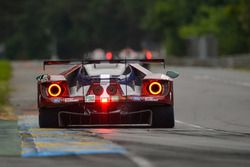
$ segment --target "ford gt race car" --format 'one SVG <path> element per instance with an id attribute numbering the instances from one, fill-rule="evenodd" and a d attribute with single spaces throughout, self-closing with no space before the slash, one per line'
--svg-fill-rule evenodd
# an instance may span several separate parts
<path id="1" fill-rule="evenodd" d="M 164 128 L 173 128 L 175 124 L 174 113 L 174 105 L 173 78 L 179 77 L 177 72 L 169 71 L 165 74 L 154 73 L 141 66 L 140 63 L 155 63 L 162 64 L 165 68 L 165 63 L 163 59 L 154 59 L 150 60 L 94 60 L 72 61 L 44 61 L 44 68 L 49 65 L 69 65 L 67 69 L 60 73 L 50 74 L 42 74 L 37 77 L 39 120 L 39 124 L 41 128 L 74 127 L 115 127 L 122 126 Z"/>

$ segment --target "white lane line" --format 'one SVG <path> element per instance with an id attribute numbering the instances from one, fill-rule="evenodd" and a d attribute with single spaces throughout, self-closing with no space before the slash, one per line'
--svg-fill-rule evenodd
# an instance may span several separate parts
<path id="1" fill-rule="evenodd" d="M 191 127 L 200 129 L 213 130 L 213 129 L 206 128 L 201 126 L 189 123 L 184 122 L 179 120 L 175 120 L 176 123 L 185 125 Z"/>
<path id="2" fill-rule="evenodd" d="M 124 155 L 133 162 L 139 167 L 153 167 L 154 165 L 150 162 L 144 158 L 134 154 L 130 152 L 126 152 Z"/>
<path id="3" fill-rule="evenodd" d="M 250 87 L 250 83 L 248 82 L 233 80 L 224 80 L 217 78 L 206 75 L 201 75 L 203 76 L 199 75 L 197 75 L 193 77 L 194 79 L 199 80 L 209 80 L 219 82 L 223 82 L 221 83 L 228 84 L 238 86 L 246 87 Z"/>

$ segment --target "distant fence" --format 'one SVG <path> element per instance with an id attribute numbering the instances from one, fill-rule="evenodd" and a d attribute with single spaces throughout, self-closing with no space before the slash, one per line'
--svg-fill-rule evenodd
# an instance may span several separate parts
<path id="1" fill-rule="evenodd" d="M 199 66 L 216 67 L 235 68 L 249 68 L 250 66 L 250 54 L 245 54 L 243 55 L 235 55 L 222 57 L 218 58 L 204 59 L 186 58 L 176 58 L 174 57 L 166 58 L 166 62 L 168 65 L 172 65 L 189 66 Z"/>
<path id="2" fill-rule="evenodd" d="M 246 54 L 244 55 L 240 55 L 230 56 L 223 58 L 220 59 L 219 61 L 220 61 L 219 63 L 226 67 L 250 67 L 250 54 Z"/>

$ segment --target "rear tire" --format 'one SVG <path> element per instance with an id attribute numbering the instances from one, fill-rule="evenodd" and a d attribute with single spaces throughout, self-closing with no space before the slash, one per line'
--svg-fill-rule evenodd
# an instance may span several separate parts
<path id="1" fill-rule="evenodd" d="M 49 109 L 39 109 L 39 124 L 40 128 L 57 128 L 59 127 L 58 118 L 58 111 L 56 111 Z"/>
<path id="2" fill-rule="evenodd" d="M 169 105 L 165 105 L 163 106 L 156 106 L 152 109 L 153 113 L 152 127 L 155 128 L 173 128 L 175 126 L 174 111 L 173 106 Z"/>

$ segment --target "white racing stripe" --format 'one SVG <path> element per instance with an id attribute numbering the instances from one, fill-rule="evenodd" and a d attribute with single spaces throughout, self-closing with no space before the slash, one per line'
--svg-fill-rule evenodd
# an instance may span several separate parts
<path id="1" fill-rule="evenodd" d="M 109 96 L 109 95 L 106 90 L 107 90 L 108 85 L 109 87 L 110 81 L 110 75 L 108 74 L 101 74 L 100 77 L 100 84 L 103 88 L 103 90 L 104 90 L 102 95 L 99 97 L 104 98 L 108 98 Z"/>
<path id="2" fill-rule="evenodd" d="M 101 79 L 110 79 L 110 75 L 108 74 L 101 74 L 100 77 Z M 109 81 L 110 80 L 108 80 L 108 81 Z"/>

